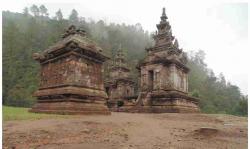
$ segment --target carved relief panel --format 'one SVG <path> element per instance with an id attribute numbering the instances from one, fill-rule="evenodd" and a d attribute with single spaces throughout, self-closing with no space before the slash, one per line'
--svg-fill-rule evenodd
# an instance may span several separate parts
<path id="1" fill-rule="evenodd" d="M 166 65 L 162 71 L 162 73 L 161 77 L 162 83 L 161 88 L 164 89 L 169 89 L 173 87 L 173 83 L 171 75 L 172 75 L 171 72 L 172 72 L 170 67 L 167 66 Z"/>
<path id="2" fill-rule="evenodd" d="M 42 65 L 41 70 L 41 74 L 40 88 L 44 88 L 61 85 L 64 85 L 68 82 L 66 82 L 68 74 L 70 70 L 68 65 L 67 64 L 67 59 L 62 59 L 54 62 L 52 62 Z"/>
<path id="3" fill-rule="evenodd" d="M 101 64 L 91 62 L 82 58 L 70 57 L 66 58 L 65 58 L 52 62 L 42 65 L 41 71 L 41 75 L 40 88 L 44 88 L 62 85 L 77 85 L 94 88 L 103 89 L 102 81 L 102 76 L 101 74 L 102 68 Z"/>

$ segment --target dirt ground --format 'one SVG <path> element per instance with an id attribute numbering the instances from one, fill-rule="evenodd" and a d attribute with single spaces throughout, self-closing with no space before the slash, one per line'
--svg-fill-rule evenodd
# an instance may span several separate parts
<path id="1" fill-rule="evenodd" d="M 247 118 L 225 115 L 191 114 L 163 113 L 165 114 L 152 114 L 112 113 L 112 116 L 72 116 L 72 118 L 46 119 L 36 120 L 8 121 L 3 123 L 3 148 L 20 149 L 36 148 L 40 149 L 113 149 L 195 149 L 243 149 L 247 148 L 247 132 Z"/>

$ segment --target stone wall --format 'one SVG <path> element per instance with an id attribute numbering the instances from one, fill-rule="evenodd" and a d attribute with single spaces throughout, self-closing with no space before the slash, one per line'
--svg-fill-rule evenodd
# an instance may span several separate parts
<path id="1" fill-rule="evenodd" d="M 188 92 L 187 81 L 188 77 L 187 79 L 187 73 L 182 70 L 181 69 L 176 67 L 177 66 L 173 64 L 173 65 L 170 66 L 171 74 L 171 78 L 173 81 L 173 88 L 177 90 L 183 91 L 184 92 Z"/>
<path id="2" fill-rule="evenodd" d="M 50 62 L 42 65 L 41 71 L 41 75 L 40 88 L 47 88 L 55 86 L 70 85 L 74 84 L 75 85 L 92 88 L 95 89 L 103 90 L 103 79 L 100 74 L 102 73 L 102 68 L 101 64 L 95 63 L 83 58 L 74 56 L 70 56 L 70 57 L 60 59 L 52 63 Z"/>
<path id="3" fill-rule="evenodd" d="M 113 78 L 128 78 L 129 76 L 129 72 L 123 71 L 120 69 L 116 70 L 114 70 L 110 72 L 110 77 Z"/>
<path id="4" fill-rule="evenodd" d="M 134 86 L 129 83 L 122 82 L 118 82 L 116 87 L 114 87 L 110 89 L 110 93 L 109 97 L 110 99 L 114 99 L 126 97 L 133 96 L 134 94 Z"/>
<path id="5" fill-rule="evenodd" d="M 179 90 L 183 92 L 187 92 L 188 90 L 187 84 L 188 86 L 187 79 L 187 73 L 180 69 L 176 67 L 177 66 L 173 64 L 171 65 L 161 65 L 153 64 L 151 65 L 143 66 L 141 70 L 141 86 L 143 91 L 150 90 L 150 71 L 152 71 L 154 76 L 153 77 L 153 90 L 165 90 L 174 89 Z"/>

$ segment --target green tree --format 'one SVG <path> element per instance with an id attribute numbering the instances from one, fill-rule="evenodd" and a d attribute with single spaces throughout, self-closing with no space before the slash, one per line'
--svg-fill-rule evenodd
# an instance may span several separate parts
<path id="1" fill-rule="evenodd" d="M 246 96 L 242 96 L 242 98 L 240 99 L 235 107 L 234 112 L 238 115 L 248 116 L 248 97 Z"/>
<path id="2" fill-rule="evenodd" d="M 34 14 L 32 15 L 36 17 L 39 16 L 40 12 L 38 7 L 36 5 L 32 5 L 30 8 L 30 11 Z"/>
<path id="3" fill-rule="evenodd" d="M 28 16 L 29 15 L 29 11 L 28 7 L 25 7 L 23 10 L 23 14 L 26 16 Z"/>
<path id="4" fill-rule="evenodd" d="M 74 24 L 78 24 L 79 19 L 78 14 L 78 13 L 74 8 L 71 12 L 70 17 L 69 15 L 69 19 L 70 23 Z"/>
<path id="5" fill-rule="evenodd" d="M 61 20 L 63 19 L 63 15 L 61 11 L 61 9 L 59 9 L 56 13 L 56 20 L 62 21 Z"/>
<path id="6" fill-rule="evenodd" d="M 39 13 L 40 11 L 41 16 L 47 16 L 48 18 L 48 9 L 43 5 L 42 4 L 39 8 Z"/>

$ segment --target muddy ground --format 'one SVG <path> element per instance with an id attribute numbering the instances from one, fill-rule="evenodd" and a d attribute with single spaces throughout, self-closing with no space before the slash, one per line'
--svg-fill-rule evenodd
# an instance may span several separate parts
<path id="1" fill-rule="evenodd" d="M 121 113 L 112 113 L 112 116 L 73 116 L 69 118 L 45 119 L 36 120 L 8 121 L 3 123 L 3 148 L 22 149 L 34 148 L 41 149 L 114 149 L 187 149 L 243 149 L 247 148 L 247 118 L 225 115 L 190 114 L 178 114 L 174 113 L 156 114 L 143 114 Z"/>

